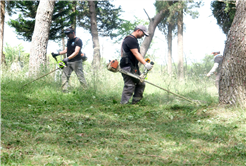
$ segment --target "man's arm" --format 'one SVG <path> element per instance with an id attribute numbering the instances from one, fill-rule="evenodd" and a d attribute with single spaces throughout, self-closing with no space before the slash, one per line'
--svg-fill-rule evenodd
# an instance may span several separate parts
<path id="1" fill-rule="evenodd" d="M 146 63 L 144 59 L 140 53 L 139 53 L 137 48 L 133 49 L 130 49 L 130 50 L 139 62 L 143 64 L 144 66 Z"/>
<path id="2" fill-rule="evenodd" d="M 207 75 L 209 77 L 210 76 L 215 72 L 219 65 L 219 63 L 214 63 L 214 65 L 212 69 L 211 69 Z"/>
<path id="3" fill-rule="evenodd" d="M 67 48 L 66 46 L 65 50 L 59 52 L 60 55 L 66 54 L 67 52 Z"/>
<path id="4" fill-rule="evenodd" d="M 75 50 L 68 58 L 68 59 L 72 59 L 76 56 L 77 56 L 81 48 L 82 47 L 77 46 L 76 45 Z"/>

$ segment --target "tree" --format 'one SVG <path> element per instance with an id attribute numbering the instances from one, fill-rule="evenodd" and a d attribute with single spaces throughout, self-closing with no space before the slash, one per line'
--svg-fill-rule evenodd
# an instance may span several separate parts
<path id="1" fill-rule="evenodd" d="M 55 2 L 56 1 L 51 1 L 41 0 L 37 10 L 37 15 L 36 13 L 34 32 L 32 38 L 30 54 L 29 67 L 29 74 L 34 74 L 38 72 L 41 66 L 46 64 L 46 54 L 50 28 Z"/>
<path id="2" fill-rule="evenodd" d="M 217 20 L 217 24 L 222 28 L 223 32 L 227 35 L 229 30 L 230 30 L 231 25 L 236 11 L 235 2 L 231 1 L 214 1 L 212 2 L 211 3 L 211 9 L 214 16 Z"/>
<path id="3" fill-rule="evenodd" d="M 77 9 L 78 11 L 78 19 L 77 21 L 78 25 L 90 31 L 92 36 L 93 46 L 94 51 L 93 54 L 93 59 L 92 64 L 94 67 L 100 64 L 100 53 L 99 36 L 109 36 L 112 38 L 116 37 L 114 30 L 120 27 L 121 21 L 119 18 L 119 14 L 121 10 L 121 8 L 116 8 L 108 1 L 80 1 Z"/>
<path id="4" fill-rule="evenodd" d="M 56 1 L 55 5 L 54 14 L 52 20 L 49 38 L 50 40 L 54 40 L 59 39 L 64 37 L 64 34 L 62 32 L 64 28 L 72 25 L 73 28 L 76 28 L 76 26 L 81 26 L 87 30 L 91 31 L 91 20 L 90 22 L 91 16 L 89 10 L 89 1 L 73 1 L 71 4 L 71 1 Z M 93 1 L 95 5 L 95 11 L 97 22 L 97 27 L 98 35 L 105 36 L 109 36 L 112 38 L 117 36 L 112 32 L 118 28 L 121 22 L 118 17 L 120 12 L 121 8 L 114 8 L 114 6 L 107 1 Z M 35 17 L 39 1 L 15 1 L 18 3 L 15 7 L 20 13 L 18 20 L 12 20 L 8 23 L 16 29 L 18 36 L 25 40 L 30 41 L 34 29 Z"/>
<path id="5" fill-rule="evenodd" d="M 141 45 L 140 47 L 140 51 L 142 56 L 145 57 L 146 54 L 152 40 L 154 35 L 155 30 L 158 25 L 165 17 L 165 13 L 168 12 L 168 8 L 164 8 L 160 10 L 153 18 L 149 18 L 149 23 L 148 30 L 149 36 L 144 38 L 144 40 Z"/>
<path id="6" fill-rule="evenodd" d="M 94 1 L 90 1 L 88 2 L 89 4 L 90 19 L 91 23 L 91 30 L 93 45 L 93 59 L 92 63 L 93 67 L 98 67 L 100 63 L 100 47 L 98 33 L 97 29 L 97 25 L 96 10 Z"/>
<path id="7" fill-rule="evenodd" d="M 244 1 L 237 0 L 236 5 L 236 11 L 235 16 L 233 20 L 232 25 L 228 34 L 227 40 L 225 46 L 223 64 L 222 62 L 221 76 L 219 84 L 219 99 L 220 103 L 231 104 L 240 104 L 246 107 L 246 79 L 245 75 L 246 71 L 246 47 L 245 49 L 246 41 L 246 37 L 244 32 L 246 31 L 246 17 L 245 19 L 246 11 L 246 2 Z"/>
<path id="8" fill-rule="evenodd" d="M 172 36 L 173 31 L 176 26 L 176 21 L 173 13 L 170 12 L 176 12 L 169 9 L 171 9 L 170 6 L 172 6 L 174 2 L 172 1 L 164 2 L 166 1 L 156 1 L 155 5 L 158 12 L 164 8 L 168 8 L 168 12 L 165 13 L 165 17 L 164 18 L 158 25 L 159 30 L 163 32 L 167 37 L 168 51 L 168 61 L 167 65 L 168 67 L 168 73 L 171 77 L 172 73 L 172 40 L 173 34 Z"/>
<path id="9" fill-rule="evenodd" d="M 39 5 L 40 1 L 15 1 L 15 5 L 12 5 L 12 9 L 11 9 L 15 14 L 19 14 L 17 19 L 12 19 L 8 22 L 9 26 L 15 28 L 17 34 L 19 39 L 22 39 L 26 41 L 31 41 L 34 30 L 35 22 L 35 18 L 37 13 L 37 9 Z M 72 3 L 68 1 L 56 1 L 54 11 L 52 17 L 52 21 L 49 35 L 49 39 L 52 40 L 59 40 L 64 37 L 63 30 L 67 27 L 71 26 L 73 20 L 74 20 L 75 16 L 74 12 L 72 10 Z"/>
<path id="10" fill-rule="evenodd" d="M 182 1 L 181 1 L 178 6 L 178 17 L 177 21 L 178 29 L 178 76 L 179 80 L 184 80 L 184 66 L 183 49 L 183 13 L 184 5 Z"/>
<path id="11" fill-rule="evenodd" d="M 13 13 L 11 9 L 12 9 L 12 8 L 15 4 L 17 2 L 13 1 L 0 1 L 0 19 L 1 17 L 0 25 L 1 23 L 0 28 L 0 50 L 1 64 L 5 64 L 6 66 L 5 55 L 3 53 L 3 47 L 4 33 L 4 29 L 5 13 L 5 8 L 9 15 L 11 15 Z"/>
<path id="12" fill-rule="evenodd" d="M 159 12 L 165 9 L 166 10 L 165 15 L 162 21 L 158 24 L 158 28 L 167 36 L 168 42 L 168 73 L 171 74 L 172 72 L 172 35 L 173 31 L 177 26 L 178 32 L 178 53 L 179 57 L 178 68 L 178 75 L 180 79 L 184 79 L 183 60 L 183 14 L 186 13 L 190 15 L 194 18 L 198 17 L 198 12 L 194 11 L 192 11 L 193 8 L 200 7 L 201 2 L 195 2 L 192 0 L 188 0 L 190 1 L 156 1 L 155 5 L 158 12 Z"/>
<path id="13" fill-rule="evenodd" d="M 187 1 L 179 1 L 177 4 L 173 5 L 174 9 L 177 13 L 178 14 L 177 17 L 178 35 L 178 79 L 180 80 L 184 80 L 184 65 L 183 48 L 183 17 L 184 13 L 190 14 L 193 18 L 196 18 L 198 16 L 198 12 L 194 11 L 192 11 L 193 8 L 200 7 L 201 3 L 202 2 L 194 2 L 194 0 L 189 0 Z"/>
<path id="14" fill-rule="evenodd" d="M 3 53 L 3 39 L 4 25 L 5 5 L 5 0 L 0 0 L 0 13 L 1 11 L 0 16 L 0 64 L 4 63 L 6 65 L 5 57 Z"/>

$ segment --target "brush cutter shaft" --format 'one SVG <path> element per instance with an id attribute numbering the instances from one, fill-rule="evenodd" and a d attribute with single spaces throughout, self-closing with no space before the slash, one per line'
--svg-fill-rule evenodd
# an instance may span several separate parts
<path id="1" fill-rule="evenodd" d="M 22 87 L 23 87 L 33 82 L 38 80 L 39 79 L 44 77 L 54 72 L 59 69 L 61 68 L 56 68 L 58 69 L 53 70 L 50 72 L 37 78 L 34 80 L 23 85 Z"/>
<path id="2" fill-rule="evenodd" d="M 137 79 L 141 81 L 141 82 L 145 81 L 142 79 L 137 75 L 126 71 L 119 68 L 118 71 L 121 73 L 125 74 L 129 76 Z"/>
<path id="3" fill-rule="evenodd" d="M 170 91 L 159 86 L 145 80 L 144 82 L 145 82 L 159 88 L 165 91 L 167 91 L 167 92 L 177 96 L 183 99 L 193 103 L 193 101 L 186 98 L 177 94 Z"/>
<path id="4" fill-rule="evenodd" d="M 191 100 L 179 95 L 168 90 L 161 87 L 150 82 L 145 80 L 145 79 L 140 77 L 140 76 L 133 74 L 127 71 L 123 70 L 119 68 L 118 71 L 121 73 L 125 74 L 129 76 L 137 79 L 141 81 L 139 82 L 145 82 L 154 86 L 167 92 L 172 94 L 176 96 L 192 103 L 196 103 L 195 102 Z"/>

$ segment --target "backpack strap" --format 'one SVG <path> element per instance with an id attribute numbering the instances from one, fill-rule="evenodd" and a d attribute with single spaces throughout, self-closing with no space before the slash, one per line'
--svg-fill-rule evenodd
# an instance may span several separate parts
<path id="1" fill-rule="evenodd" d="M 81 38 L 78 37 L 77 36 L 75 42 L 76 42 Z"/>
<path id="2" fill-rule="evenodd" d="M 129 36 L 126 36 L 123 40 L 121 47 L 121 57 L 126 57 L 127 54 L 125 52 L 122 46 L 125 39 L 128 37 L 135 38 L 131 35 L 127 35 Z"/>

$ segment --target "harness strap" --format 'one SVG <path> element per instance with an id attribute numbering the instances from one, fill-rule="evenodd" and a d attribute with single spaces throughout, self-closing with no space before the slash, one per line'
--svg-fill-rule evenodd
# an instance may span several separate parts
<path id="1" fill-rule="evenodd" d="M 124 50 L 122 46 L 124 41 L 127 37 L 130 37 L 135 38 L 133 36 L 129 35 L 127 36 L 123 39 L 123 41 L 121 47 L 121 57 L 128 57 L 128 56 Z"/>

